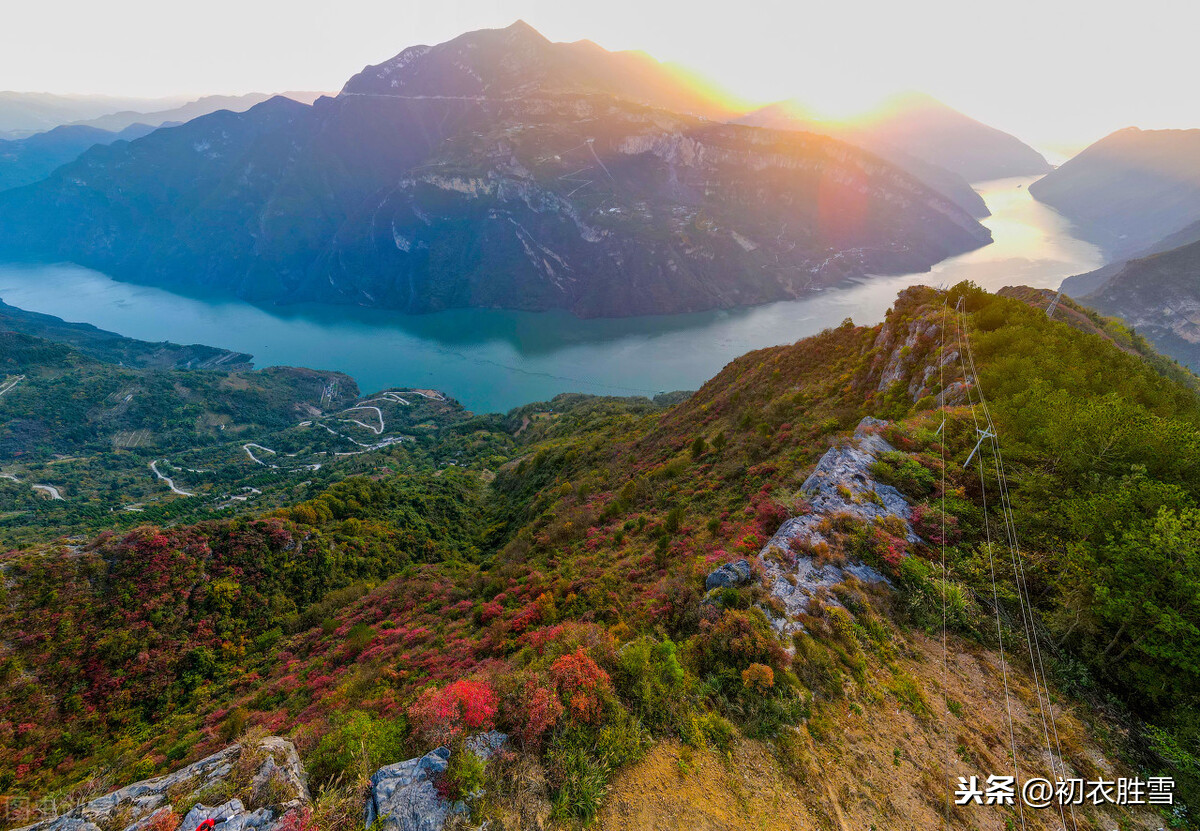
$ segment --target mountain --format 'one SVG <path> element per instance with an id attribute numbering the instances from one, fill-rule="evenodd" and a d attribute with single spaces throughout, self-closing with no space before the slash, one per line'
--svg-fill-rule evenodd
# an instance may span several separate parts
<path id="1" fill-rule="evenodd" d="M 83 126 L 115 132 L 120 132 L 136 124 L 148 124 L 154 127 L 175 123 L 180 123 L 221 110 L 243 112 L 275 96 L 275 94 L 250 93 L 241 95 L 212 95 L 193 100 L 178 106 L 150 111 L 127 110 L 112 112 L 85 121 L 75 122 L 75 126 Z M 283 97 L 303 103 L 310 104 L 325 93 L 319 92 L 291 91 L 277 94 Z"/>
<path id="2" fill-rule="evenodd" d="M 797 102 L 780 102 L 754 112 L 740 119 L 745 123 L 822 132 L 872 150 L 903 166 L 906 159 L 914 159 L 937 170 L 945 170 L 968 182 L 1046 173 L 1051 167 L 1041 154 L 1012 135 L 977 121 L 924 94 L 908 93 L 890 98 L 868 112 L 843 121 L 822 121 Z M 948 180 L 943 174 L 941 186 L 931 179 L 931 186 L 961 189 L 959 180 Z M 920 169 L 914 169 L 912 174 L 921 176 Z"/>
<path id="3" fill-rule="evenodd" d="M 1112 267 L 1110 272 L 1069 278 L 1063 285 L 1063 290 L 1103 313 L 1120 317 L 1131 327 L 1154 343 L 1157 349 L 1195 370 L 1200 370 L 1200 240 L 1170 250 L 1136 258 Z"/>
<path id="4" fill-rule="evenodd" d="M 130 141 L 151 133 L 156 128 L 146 124 L 133 124 L 116 133 L 88 126 L 63 126 L 22 139 L 0 141 L 0 191 L 41 180 L 59 166 L 75 159 L 93 145 L 105 145 L 121 140 Z"/>
<path id="5" fill-rule="evenodd" d="M 163 110 L 184 105 L 188 99 L 181 97 L 159 98 L 147 98 L 83 95 L 59 95 L 47 93 L 0 91 L 0 138 L 20 138 L 67 124 L 97 118 L 120 110 L 135 111 Z"/>
<path id="6" fill-rule="evenodd" d="M 1200 220 L 1200 130 L 1143 130 L 1129 127 L 1104 137 L 1029 187 L 1032 196 L 1056 209 L 1073 222 L 1079 235 L 1103 248 L 1113 260 L 1121 260 L 1147 253 L 1152 246 L 1161 250 L 1160 241 Z"/>
<path id="7" fill-rule="evenodd" d="M 1172 777 L 1175 817 L 1198 804 L 1200 781 L 1184 754 L 1197 738 L 1200 559 L 1200 397 L 1075 318 L 1048 320 L 1036 291 L 1037 306 L 962 284 L 946 291 L 906 289 L 879 326 L 844 324 L 802 341 L 742 355 L 696 392 L 665 408 L 646 400 L 570 396 L 475 418 L 428 399 L 383 405 L 379 419 L 427 405 L 404 423 L 413 440 L 334 459 L 340 475 L 263 468 L 252 489 L 286 481 L 292 500 L 274 510 L 112 527 L 113 515 L 95 511 L 92 529 L 64 540 L 51 531 L 0 553 L 0 731 L 0 824 L 19 825 L 44 793 L 58 795 L 68 815 L 33 828 L 167 829 L 214 814 L 268 830 L 361 828 L 365 811 L 377 830 L 451 828 L 469 810 L 472 824 L 515 829 L 724 828 L 938 827 L 958 778 L 1017 766 L 1028 777 Z M 66 354 L 25 362 L 38 386 L 3 393 L 32 417 L 71 417 L 87 379 Z M 1085 800 L 1075 807 L 1079 827 L 1165 828 L 1156 806 Z M 158 390 L 209 407 L 254 376 L 172 372 Z M 952 806 L 952 827 L 1004 827 L 995 805 Z M 367 401 L 356 409 L 319 416 L 330 431 L 351 420 L 378 425 Z M 110 480 L 114 490 L 164 485 L 147 469 L 159 451 L 142 455 L 142 476 Z M 190 481 L 237 469 L 232 459 L 206 472 L 181 459 L 166 471 Z M 299 444 L 329 433 L 293 422 L 281 431 Z M 22 512 L 61 510 L 66 499 L 39 498 Z M 48 472 L 86 461 L 45 452 Z M 978 455 L 981 418 L 1000 436 Z M 1030 812 L 1030 827 L 1057 827 L 1052 814 Z M 0 480 L 5 503 L 30 484 Z M 301 375 L 310 406 L 326 403 Z M 292 449 L 280 444 L 271 461 L 286 464 Z"/>
<path id="8" fill-rule="evenodd" d="M 872 136 L 831 122 L 822 121 L 812 116 L 793 102 L 781 102 L 764 107 L 738 119 L 736 123 L 781 130 L 798 130 L 832 136 L 871 151 L 905 171 L 932 189 L 952 201 L 975 218 L 987 217 L 990 212 L 983 199 L 962 176 L 875 140 Z"/>
<path id="9" fill-rule="evenodd" d="M 642 56 L 605 52 L 591 44 L 553 44 L 522 23 L 507 29 L 472 33 L 437 47 L 415 47 L 352 78 L 338 97 L 307 106 L 278 96 L 243 113 L 218 112 L 125 144 L 93 148 L 43 182 L 0 194 L 0 253 L 11 258 L 67 260 L 95 267 L 116 277 L 197 292 L 228 293 L 259 302 L 321 302 L 381 306 L 415 312 L 467 306 L 568 310 L 582 316 L 676 313 L 788 299 L 853 275 L 914 272 L 990 241 L 990 233 L 961 209 L 881 159 L 828 137 L 730 125 L 652 107 L 644 101 L 688 106 L 696 96 L 668 85 L 672 74 Z"/>
<path id="10" fill-rule="evenodd" d="M 639 51 L 611 52 L 588 40 L 571 43 L 552 43 L 522 20 L 506 28 L 471 32 L 437 46 L 413 45 L 384 63 L 367 67 L 344 84 L 341 95 L 400 97 L 436 97 L 491 100 L 518 99 L 527 95 L 606 95 L 678 113 L 719 119 L 734 114 L 717 96 L 686 80 L 681 72 Z"/>
<path id="11" fill-rule="evenodd" d="M 1119 257 L 1092 271 L 1083 274 L 1070 276 L 1063 281 L 1062 288 L 1064 292 L 1073 296 L 1083 297 L 1096 291 L 1124 268 L 1127 263 L 1179 248 L 1200 240 L 1200 219 L 1146 247 L 1127 256 Z"/>
<path id="12" fill-rule="evenodd" d="M 894 96 L 865 117 L 862 131 L 876 141 L 956 173 L 971 182 L 1009 177 L 1034 175 L 1048 171 L 1051 167 L 1041 154 L 1014 136 L 969 117 L 927 95 L 915 93 Z"/>

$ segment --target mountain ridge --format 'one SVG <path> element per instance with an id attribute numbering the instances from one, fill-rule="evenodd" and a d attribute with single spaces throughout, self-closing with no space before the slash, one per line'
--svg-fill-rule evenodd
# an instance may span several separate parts
<path id="1" fill-rule="evenodd" d="M 584 317 L 676 313 L 784 300 L 855 275 L 914 272 L 990 241 L 990 233 L 951 202 L 872 154 L 824 137 L 726 125 L 633 101 L 660 95 L 666 71 L 657 62 L 653 81 L 617 97 L 603 85 L 624 87 L 626 74 L 598 70 L 630 59 L 576 44 L 552 44 L 527 27 L 468 34 L 428 50 L 421 47 L 354 78 L 337 98 L 319 98 L 311 107 L 276 97 L 242 114 L 216 113 L 115 148 L 94 148 L 44 181 L 0 194 L 0 251 L 11 258 L 72 260 L 133 281 L 227 294 L 257 302 L 324 302 L 375 305 L 415 312 L 466 306 L 567 310 Z M 403 81 L 415 95 L 365 94 L 384 81 Z M 485 86 L 479 66 L 495 73 L 495 86 Z M 466 51 L 477 64 L 457 66 Z"/>
<path id="2" fill-rule="evenodd" d="M 915 159 L 938 170 L 945 170 L 967 183 L 1018 176 L 1028 176 L 1050 172 L 1050 165 L 1040 153 L 1014 136 L 970 117 L 926 94 L 908 93 L 891 97 L 865 113 L 842 120 L 822 120 L 802 104 L 794 101 L 775 102 L 741 117 L 741 123 L 802 129 L 828 134 L 888 157 L 894 156 L 901 165 L 905 159 Z M 954 187 L 956 182 L 943 179 L 943 187 Z"/>

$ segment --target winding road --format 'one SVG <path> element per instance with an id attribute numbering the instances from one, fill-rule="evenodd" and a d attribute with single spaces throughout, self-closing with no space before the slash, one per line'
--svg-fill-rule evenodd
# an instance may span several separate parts
<path id="1" fill-rule="evenodd" d="M 152 461 L 149 466 L 158 478 L 166 482 L 172 492 L 184 496 L 194 496 L 197 494 L 180 489 L 177 487 L 172 478 L 165 475 L 157 468 L 157 461 Z"/>
<path id="2" fill-rule="evenodd" d="M 0 397 L 17 386 L 22 381 L 27 377 L 23 375 L 19 375 L 0 383 Z"/>

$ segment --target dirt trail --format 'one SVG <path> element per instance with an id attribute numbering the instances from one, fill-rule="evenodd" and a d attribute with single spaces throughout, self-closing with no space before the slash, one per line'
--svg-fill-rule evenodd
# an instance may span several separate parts
<path id="1" fill-rule="evenodd" d="M 729 761 L 712 751 L 691 749 L 689 762 L 687 749 L 675 742 L 662 742 L 649 752 L 646 758 L 616 776 L 610 796 L 599 815 L 596 827 L 605 831 L 624 831 L 630 829 L 677 831 L 815 831 L 824 827 L 804 803 L 793 780 L 782 771 L 769 748 L 757 742 L 746 742 L 735 748 Z"/>

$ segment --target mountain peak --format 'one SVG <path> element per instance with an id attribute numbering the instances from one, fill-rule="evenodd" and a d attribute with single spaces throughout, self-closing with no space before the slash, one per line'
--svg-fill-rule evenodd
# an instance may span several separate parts
<path id="1" fill-rule="evenodd" d="M 514 35 L 523 36 L 527 37 L 532 36 L 544 41 L 549 42 L 537 29 L 522 19 L 518 19 L 503 30 Z"/>
<path id="2" fill-rule="evenodd" d="M 366 67 L 343 86 L 342 95 L 366 95 L 404 98 L 515 99 L 540 94 L 602 94 L 681 112 L 720 118 L 728 115 L 728 108 L 718 97 L 642 52 L 612 52 L 590 41 L 552 42 L 522 19 L 504 28 L 472 31 L 435 46 L 410 46 L 386 62 Z"/>

